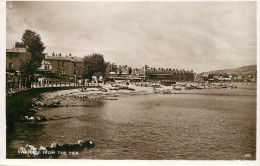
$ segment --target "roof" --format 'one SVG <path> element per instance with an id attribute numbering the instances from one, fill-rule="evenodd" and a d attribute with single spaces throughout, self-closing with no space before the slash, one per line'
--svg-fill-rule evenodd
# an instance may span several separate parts
<path id="1" fill-rule="evenodd" d="M 168 73 L 163 74 L 159 74 L 153 73 L 152 74 L 148 73 L 147 75 L 152 76 L 150 75 L 159 76 L 164 76 L 169 75 L 167 76 L 172 76 L 172 74 L 166 74 Z"/>
<path id="2" fill-rule="evenodd" d="M 51 65 L 51 63 L 47 61 L 44 61 L 44 64 L 47 65 Z"/>
<path id="3" fill-rule="evenodd" d="M 83 58 L 81 57 L 77 57 L 63 56 L 45 56 L 45 59 L 48 60 L 57 60 L 64 61 L 79 62 L 83 62 Z"/>
<path id="4" fill-rule="evenodd" d="M 45 59 L 48 60 L 58 60 L 69 61 L 72 59 L 70 57 L 58 56 L 45 56 Z"/>
<path id="5" fill-rule="evenodd" d="M 26 52 L 26 48 L 12 48 L 10 49 L 6 49 L 6 52 L 9 53 L 25 53 Z"/>
<path id="6" fill-rule="evenodd" d="M 185 71 L 185 73 L 188 73 L 193 74 L 193 71 Z"/>
<path id="7" fill-rule="evenodd" d="M 71 58 L 71 61 L 74 62 L 83 62 L 83 58 L 81 57 L 75 57 L 75 56 Z"/>

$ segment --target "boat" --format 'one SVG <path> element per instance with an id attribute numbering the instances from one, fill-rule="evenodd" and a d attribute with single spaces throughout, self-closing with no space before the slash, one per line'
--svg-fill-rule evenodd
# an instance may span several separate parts
<path id="1" fill-rule="evenodd" d="M 174 90 L 181 90 L 181 87 L 177 86 L 173 87 Z"/>
<path id="2" fill-rule="evenodd" d="M 100 88 L 100 91 L 105 92 L 107 92 L 107 89 L 103 88 Z"/>
<path id="3" fill-rule="evenodd" d="M 105 98 L 105 100 L 119 100 L 116 98 Z"/>
<path id="4" fill-rule="evenodd" d="M 111 84 L 112 87 L 118 87 L 120 85 L 115 84 Z"/>
<path id="5" fill-rule="evenodd" d="M 193 89 L 189 86 L 185 86 L 185 90 L 190 90 Z"/>
<path id="6" fill-rule="evenodd" d="M 134 91 L 136 90 L 132 88 L 130 88 L 128 87 L 127 90 Z"/>
<path id="7" fill-rule="evenodd" d="M 163 90 L 162 93 L 165 94 L 171 94 L 172 93 L 169 89 L 167 90 Z"/>
<path id="8" fill-rule="evenodd" d="M 177 83 L 175 82 L 177 81 L 162 81 L 161 84 L 165 86 L 170 86 Z"/>
<path id="9" fill-rule="evenodd" d="M 192 89 L 196 89 L 197 87 L 198 86 L 190 85 L 191 90 Z"/>
<path id="10" fill-rule="evenodd" d="M 110 90 L 119 90 L 119 88 L 117 87 L 112 87 L 114 88 L 110 88 Z"/>
<path id="11" fill-rule="evenodd" d="M 153 84 L 155 85 L 151 85 L 151 87 L 156 88 L 161 88 L 161 85 L 159 84 Z"/>
<path id="12" fill-rule="evenodd" d="M 128 86 L 118 86 L 118 88 L 123 90 L 128 89 Z"/>
<path id="13" fill-rule="evenodd" d="M 154 93 L 160 93 L 160 90 L 155 89 Z"/>

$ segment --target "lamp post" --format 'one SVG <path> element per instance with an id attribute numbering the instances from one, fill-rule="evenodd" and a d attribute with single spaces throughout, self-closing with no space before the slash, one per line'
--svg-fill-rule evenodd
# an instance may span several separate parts
<path id="1" fill-rule="evenodd" d="M 77 82 L 76 78 L 76 74 L 75 73 L 74 78 L 75 79 L 74 86 L 75 86 Z"/>
<path id="2" fill-rule="evenodd" d="M 28 87 L 26 88 L 31 88 L 31 76 L 33 75 L 29 75 L 28 83 Z"/>

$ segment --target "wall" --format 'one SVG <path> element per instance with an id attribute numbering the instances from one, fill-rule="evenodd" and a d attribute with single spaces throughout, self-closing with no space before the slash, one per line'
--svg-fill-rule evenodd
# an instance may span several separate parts
<path id="1" fill-rule="evenodd" d="M 6 60 L 6 69 L 9 69 L 9 64 L 10 62 L 13 63 L 13 70 L 19 70 L 20 64 L 20 60 L 23 54 L 21 53 L 13 53 L 7 52 L 6 55 L 7 53 Z"/>

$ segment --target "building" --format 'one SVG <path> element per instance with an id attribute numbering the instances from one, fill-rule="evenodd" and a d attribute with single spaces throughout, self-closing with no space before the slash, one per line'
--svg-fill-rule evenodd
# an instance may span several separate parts
<path id="1" fill-rule="evenodd" d="M 83 58 L 78 57 L 74 56 L 63 56 L 60 54 L 55 56 L 54 54 L 51 56 L 45 55 L 40 67 L 37 69 L 36 73 L 41 74 L 48 73 L 52 73 L 72 79 L 81 78 L 83 74 L 83 66 L 84 68 L 83 62 Z M 19 71 L 21 59 L 26 52 L 26 48 L 23 42 L 15 42 L 15 43 L 14 47 L 10 49 L 6 49 L 6 72 L 8 75 L 12 75 L 12 73 L 19 73 Z"/>
<path id="2" fill-rule="evenodd" d="M 15 42 L 15 46 L 14 47 L 10 49 L 6 49 L 6 72 L 11 72 L 11 73 L 19 70 L 20 66 L 20 61 L 22 57 L 26 52 L 26 49 L 24 44 L 22 43 L 24 42 Z"/>
<path id="3" fill-rule="evenodd" d="M 41 64 L 41 68 L 40 66 L 37 70 L 37 73 L 45 73 L 46 72 L 51 73 L 52 71 L 52 64 L 44 59 Z"/>
<path id="4" fill-rule="evenodd" d="M 63 56 L 60 54 L 56 56 L 45 56 L 45 61 L 49 62 L 51 64 L 52 68 L 52 73 L 53 73 L 64 76 L 68 76 L 70 79 L 74 79 L 75 77 L 80 78 L 82 77 L 83 73 L 83 66 L 84 68 L 83 62 L 83 58 L 74 56 L 74 57 L 70 55 L 71 56 Z"/>
<path id="5" fill-rule="evenodd" d="M 122 66 L 120 65 L 118 66 L 113 63 L 107 62 L 107 66 L 105 75 L 105 79 L 110 81 L 121 80 L 128 80 L 129 78 L 129 70 L 131 68 L 126 65 Z"/>
<path id="6" fill-rule="evenodd" d="M 146 68 L 145 73 L 145 79 L 148 81 L 168 81 L 172 82 L 177 81 L 194 81 L 194 75 L 193 70 L 189 71 L 190 70 L 182 70 L 167 68 L 163 69 L 165 68 Z"/>
<path id="7" fill-rule="evenodd" d="M 191 71 L 180 69 L 182 70 L 167 68 L 150 68 L 146 65 L 140 69 L 136 68 L 132 69 L 126 65 L 118 66 L 113 63 L 106 62 L 107 67 L 104 75 L 102 75 L 102 79 L 111 80 L 134 80 L 141 81 L 139 80 L 154 81 L 164 81 L 168 82 L 181 81 L 194 81 L 194 74 L 192 69 Z M 62 56 L 61 54 L 55 55 L 54 52 L 51 56 L 45 55 L 44 56 L 41 67 L 37 69 L 37 73 L 43 74 L 46 73 L 51 73 L 65 79 L 73 80 L 77 80 L 82 78 L 84 70 L 83 58 L 70 55 Z M 21 42 L 16 42 L 14 47 L 6 50 L 6 71 L 10 73 L 10 72 L 15 73 L 19 73 L 20 61 L 22 57 L 26 52 L 25 45 Z M 95 79 L 101 76 L 97 75 L 92 78 Z"/>

